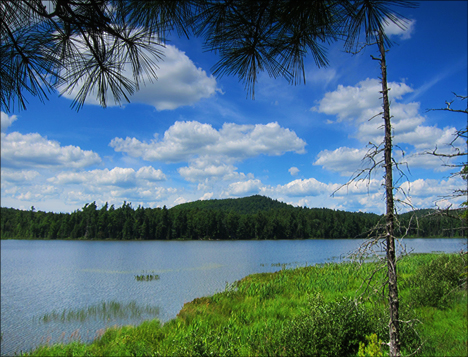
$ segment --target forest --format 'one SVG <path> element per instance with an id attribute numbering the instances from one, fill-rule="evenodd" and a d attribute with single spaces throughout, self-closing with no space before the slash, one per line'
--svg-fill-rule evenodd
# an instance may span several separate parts
<path id="1" fill-rule="evenodd" d="M 364 238 L 375 235 L 382 231 L 385 217 L 373 213 L 351 212 L 321 208 L 312 208 L 296 207 L 259 195 L 243 198 L 199 201 L 182 204 L 171 208 L 146 208 L 139 206 L 134 209 L 130 203 L 125 202 L 119 207 L 106 203 L 100 208 L 93 202 L 71 213 L 57 213 L 37 211 L 33 207 L 28 211 L 1 207 L 1 239 L 80 239 L 149 240 L 171 240 L 175 239 L 196 240 L 304 239 L 319 238 L 331 239 L 344 238 Z M 465 231 L 460 228 L 464 225 L 457 211 L 439 212 L 432 210 L 422 210 L 398 215 L 397 236 L 418 237 L 465 237 Z"/>

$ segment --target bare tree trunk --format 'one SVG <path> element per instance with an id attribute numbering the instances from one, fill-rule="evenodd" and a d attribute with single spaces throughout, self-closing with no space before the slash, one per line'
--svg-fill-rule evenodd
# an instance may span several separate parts
<path id="1" fill-rule="evenodd" d="M 386 210 L 386 247 L 388 275 L 390 320 L 389 325 L 390 349 L 390 356 L 400 356 L 400 339 L 399 316 L 399 303 L 397 282 L 395 244 L 394 233 L 394 212 L 392 158 L 392 137 L 391 128 L 390 105 L 388 95 L 385 50 L 382 33 L 379 36 L 378 44 L 381 57 L 380 60 L 382 79 L 381 81 L 382 85 L 383 111 L 385 134 L 384 159 L 385 165 Z"/>

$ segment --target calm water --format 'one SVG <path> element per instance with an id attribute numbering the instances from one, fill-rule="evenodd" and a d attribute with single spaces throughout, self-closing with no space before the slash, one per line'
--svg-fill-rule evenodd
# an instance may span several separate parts
<path id="1" fill-rule="evenodd" d="M 42 343 L 61 341 L 67 342 L 72 338 L 93 339 L 100 329 L 118 324 L 136 324 L 155 315 L 145 314 L 139 317 L 109 318 L 104 321 L 98 318 L 90 318 L 84 321 L 53 321 L 45 323 L 40 317 L 53 312 L 74 311 L 112 301 L 124 304 L 134 303 L 140 307 L 159 307 L 158 319 L 165 321 L 174 318 L 185 302 L 223 290 L 227 281 L 231 283 L 253 273 L 277 271 L 282 268 L 276 265 L 286 263 L 290 267 L 322 263 L 332 259 L 339 260 L 360 245 L 361 240 L 300 240 L 278 241 L 162 241 L 143 242 L 137 241 L 124 242 L 108 241 L 33 241 L 7 240 L 1 242 L 1 355 L 11 355 L 16 352 L 29 350 Z M 443 251 L 450 252 L 466 249 L 466 239 L 413 239 L 405 241 L 408 249 L 417 252 Z M 136 281 L 135 275 L 151 272 L 160 275 L 160 280 L 147 282 Z"/>

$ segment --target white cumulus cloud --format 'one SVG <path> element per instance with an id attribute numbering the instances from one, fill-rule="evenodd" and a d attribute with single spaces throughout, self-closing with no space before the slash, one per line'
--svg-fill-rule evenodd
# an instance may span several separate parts
<path id="1" fill-rule="evenodd" d="M 81 168 L 101 163 L 101 159 L 98 154 L 92 151 L 82 149 L 76 146 L 61 146 L 59 142 L 48 139 L 37 133 L 23 134 L 16 132 L 8 134 L 1 133 L 1 158 L 3 167 L 30 168 Z"/>
<path id="2" fill-rule="evenodd" d="M 263 185 L 259 179 L 250 179 L 250 180 L 238 182 L 231 183 L 228 187 L 226 193 L 230 196 L 241 196 L 251 194 L 259 193 L 262 189 Z"/>
<path id="3" fill-rule="evenodd" d="M 153 105 L 157 110 L 172 110 L 182 106 L 191 105 L 204 98 L 208 98 L 214 95 L 217 90 L 217 86 L 216 79 L 212 76 L 208 76 L 204 70 L 196 67 L 190 58 L 183 52 L 171 45 L 167 45 L 163 51 L 164 55 L 163 60 L 158 64 L 159 68 L 157 71 L 158 80 L 148 84 L 132 96 L 131 101 L 141 103 Z"/>
<path id="4" fill-rule="evenodd" d="M 206 193 L 199 199 L 203 201 L 204 200 L 210 200 L 213 196 L 213 192 L 208 192 Z"/>
<path id="5" fill-rule="evenodd" d="M 404 23 L 401 27 L 390 21 L 388 21 L 388 23 L 384 25 L 384 30 L 387 36 L 397 36 L 401 38 L 399 39 L 405 40 L 410 38 L 414 31 L 415 27 L 416 20 L 412 19 L 414 20 L 409 20 Z"/>
<path id="6" fill-rule="evenodd" d="M 325 184 L 316 180 L 315 178 L 303 179 L 295 180 L 284 185 L 278 185 L 275 191 L 279 193 L 294 197 L 297 196 L 317 196 L 326 193 L 330 193 L 330 188 Z"/>
<path id="7" fill-rule="evenodd" d="M 391 104 L 390 110 L 392 126 L 393 144 L 405 147 L 405 158 L 399 157 L 403 162 L 408 164 L 410 168 L 423 168 L 438 171 L 446 169 L 441 163 L 441 158 L 420 155 L 426 152 L 431 152 L 436 148 L 440 154 L 449 154 L 454 153 L 456 149 L 463 150 L 464 143 L 459 140 L 450 145 L 455 137 L 456 129 L 452 127 L 440 128 L 424 125 L 426 118 L 420 114 L 420 103 L 416 102 L 404 103 L 399 102 L 405 94 L 410 93 L 414 90 L 404 83 L 393 83 L 389 83 Z M 336 90 L 327 93 L 313 110 L 337 117 L 337 122 L 345 120 L 355 127 L 355 131 L 351 131 L 349 136 L 357 138 L 363 144 L 371 143 L 378 146 L 382 144 L 384 134 L 382 116 L 378 115 L 382 110 L 382 103 L 380 97 L 381 85 L 378 79 L 367 79 L 354 86 L 346 86 L 339 85 Z M 319 165 L 328 170 L 338 172 L 343 176 L 347 176 L 361 168 L 369 167 L 370 161 L 360 163 L 367 152 L 367 148 L 348 148 L 342 147 L 332 151 L 324 150 L 319 153 L 313 165 Z M 453 160 L 446 159 L 442 164 L 449 164 Z M 395 152 L 394 156 L 398 157 L 399 153 Z M 327 118 L 327 122 L 334 123 Z"/>
<path id="8" fill-rule="evenodd" d="M 333 151 L 325 150 L 321 151 L 317 156 L 317 160 L 312 165 L 318 165 L 328 170 L 338 172 L 343 176 L 349 176 L 355 172 L 360 168 L 365 168 L 371 163 L 367 160 L 363 161 L 369 149 L 365 148 L 357 149 L 355 148 L 341 147 Z"/>
<path id="9" fill-rule="evenodd" d="M 165 180 L 166 178 L 161 170 L 156 170 L 150 166 L 148 167 L 143 167 L 136 171 L 131 168 L 126 168 L 116 167 L 110 170 L 108 169 L 98 169 L 89 171 L 77 172 L 63 172 L 47 180 L 59 185 L 80 184 L 87 183 L 88 186 L 109 186 L 132 187 L 143 182 L 152 182 Z"/>
<path id="10" fill-rule="evenodd" d="M 192 105 L 204 98 L 208 98 L 212 96 L 218 91 L 216 80 L 213 76 L 208 76 L 206 72 L 202 68 L 197 68 L 190 58 L 182 51 L 171 45 L 167 45 L 161 50 L 164 55 L 158 64 L 157 75 L 157 80 L 150 78 L 144 78 L 144 83 L 140 86 L 140 90 L 130 96 L 130 101 L 134 103 L 141 103 L 154 106 L 158 111 L 167 110 L 173 110 L 182 106 Z M 96 98 L 96 93 L 92 92 L 87 98 L 85 104 L 99 105 L 99 102 Z M 74 99 L 79 90 L 79 85 L 70 92 L 66 92 L 62 95 L 69 99 Z M 130 65 L 128 64 L 124 72 L 127 77 L 132 79 L 132 74 Z M 109 100 L 108 106 L 118 105 Z M 106 97 L 112 98 L 110 90 Z"/>
<path id="11" fill-rule="evenodd" d="M 407 194 L 404 197 L 399 191 L 397 194 L 397 198 L 414 206 L 417 208 L 423 207 L 423 208 L 439 206 L 441 208 L 445 208 L 450 206 L 453 208 L 458 208 L 461 203 L 466 200 L 466 196 L 454 196 L 453 193 L 466 185 L 466 184 L 461 177 L 457 176 L 458 177 L 451 177 L 445 180 L 425 179 L 418 179 L 414 181 L 407 181 L 402 184 L 401 189 Z"/>
<path id="12" fill-rule="evenodd" d="M 240 125 L 232 123 L 226 123 L 218 130 L 207 124 L 203 124 L 197 121 L 189 121 L 185 122 L 176 121 L 164 134 L 162 139 L 158 140 L 159 135 L 155 134 L 154 139 L 149 142 L 143 142 L 135 138 L 115 138 L 108 144 L 118 152 L 124 152 L 133 157 L 140 157 L 147 161 L 178 162 L 188 162 L 189 166 L 179 168 L 178 173 L 187 180 L 192 182 L 201 181 L 212 178 L 221 178 L 225 180 L 237 176 L 233 163 L 261 155 L 277 156 L 288 152 L 305 153 L 305 142 L 297 136 L 295 132 L 281 126 L 276 122 L 267 124 L 247 125 Z"/>
<path id="13" fill-rule="evenodd" d="M 6 113 L 2 111 L 0 112 L 1 126 L 1 132 L 5 132 L 7 128 L 11 126 L 13 122 L 17 120 L 18 119 L 16 115 L 12 115 L 10 116 Z"/>
<path id="14" fill-rule="evenodd" d="M 296 176 L 300 171 L 297 167 L 291 167 L 288 171 L 292 176 Z"/>
<path id="15" fill-rule="evenodd" d="M 140 168 L 136 173 L 136 178 L 140 179 L 154 182 L 157 181 L 161 181 L 166 180 L 166 176 L 164 174 L 160 169 L 156 170 L 151 166 L 147 166 Z"/>
<path id="16" fill-rule="evenodd" d="M 3 169 L 2 167 L 1 173 L 1 177 L 2 185 L 7 182 L 10 183 L 19 184 L 31 182 L 41 175 L 37 171 L 33 170 L 21 170 Z"/>
<path id="17" fill-rule="evenodd" d="M 202 159 L 197 159 L 190 163 L 190 165 L 186 167 L 182 167 L 178 169 L 179 174 L 187 181 L 195 182 L 204 181 L 212 179 L 220 179 L 227 180 L 235 177 L 239 175 L 234 172 L 238 169 L 235 166 L 223 163 L 218 160 L 211 162 L 210 160 L 206 161 Z"/>
<path id="18" fill-rule="evenodd" d="M 270 155 L 279 155 L 291 151 L 298 153 L 304 153 L 306 143 L 296 135 L 294 131 L 280 127 L 278 123 L 250 125 L 239 125 L 231 123 L 225 123 L 221 129 L 217 130 L 210 125 L 194 121 L 183 122 L 177 121 L 166 131 L 162 140 L 158 140 L 157 133 L 154 139 L 149 142 L 142 142 L 135 138 L 114 138 L 109 145 L 117 152 L 125 152 L 134 157 L 141 157 L 145 160 L 152 161 L 178 162 L 187 161 L 196 156 L 206 155 L 215 156 L 223 155 L 235 161 L 263 154 Z"/>
<path id="19" fill-rule="evenodd" d="M 339 121 L 346 120 L 357 120 L 362 121 L 370 119 L 381 111 L 382 104 L 380 99 L 381 95 L 380 91 L 382 90 L 380 81 L 377 79 L 369 79 L 361 81 L 355 86 L 347 86 L 339 85 L 335 91 L 327 92 L 319 103 L 318 107 L 311 108 L 312 110 L 330 115 L 336 115 Z M 413 91 L 413 89 L 404 83 L 389 82 L 388 86 L 390 89 L 389 94 L 390 100 L 394 99 L 401 99 L 402 96 Z"/>

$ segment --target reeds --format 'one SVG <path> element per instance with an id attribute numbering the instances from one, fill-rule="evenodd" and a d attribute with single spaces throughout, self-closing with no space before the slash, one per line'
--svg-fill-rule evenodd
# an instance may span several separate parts
<path id="1" fill-rule="evenodd" d="M 302 265 L 302 264 L 296 261 L 295 262 L 285 263 L 271 263 L 271 267 L 280 267 L 284 270 L 287 266 L 292 266 L 294 263 L 296 266 L 297 267 Z M 260 266 L 264 267 L 267 266 L 263 263 L 261 263 Z"/>
<path id="2" fill-rule="evenodd" d="M 143 273 L 139 275 L 136 275 L 134 276 L 137 281 L 149 281 L 158 280 L 160 279 L 159 275 L 155 274 L 154 271 L 150 272 L 147 272 L 143 271 Z"/>
<path id="3" fill-rule="evenodd" d="M 152 317 L 156 317 L 159 312 L 159 307 L 152 307 L 148 305 L 143 307 L 138 305 L 134 300 L 125 304 L 114 301 L 109 302 L 103 302 L 99 304 L 89 306 L 85 308 L 73 310 L 65 309 L 61 312 L 53 311 L 40 316 L 39 321 L 43 323 L 56 322 L 67 322 L 76 321 L 83 322 L 89 319 L 99 319 L 104 321 L 127 318 L 139 318 L 143 315 L 149 315 Z"/>

